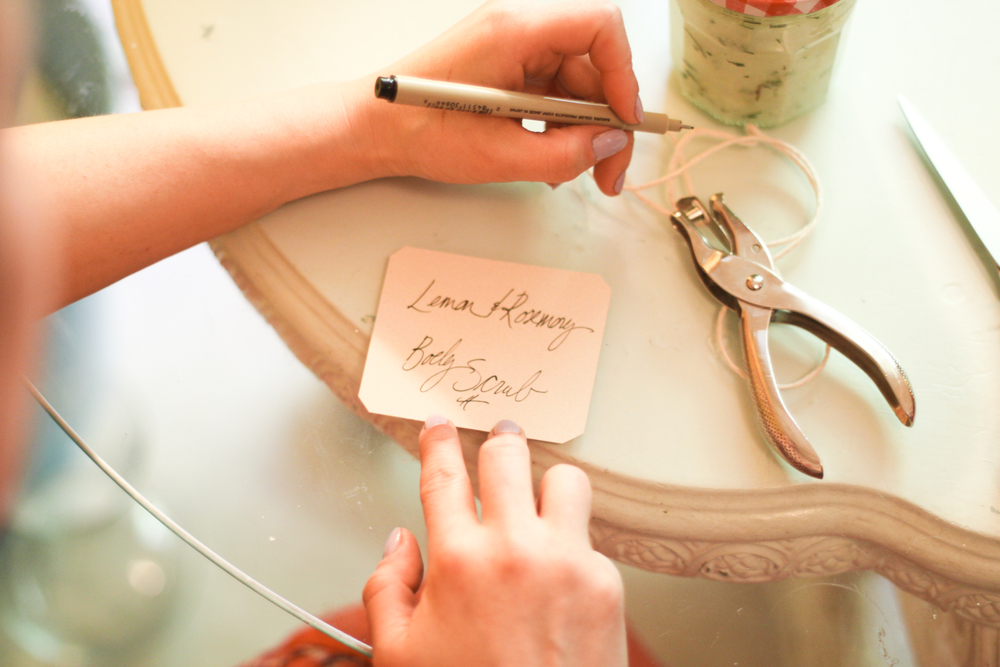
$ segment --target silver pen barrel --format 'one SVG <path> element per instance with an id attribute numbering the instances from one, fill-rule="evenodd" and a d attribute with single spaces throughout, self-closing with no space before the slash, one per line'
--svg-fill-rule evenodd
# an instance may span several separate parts
<path id="1" fill-rule="evenodd" d="M 691 128 L 661 113 L 646 112 L 642 123 L 628 124 L 614 113 L 608 105 L 578 100 L 563 99 L 449 82 L 434 81 L 404 76 L 378 77 L 375 86 L 375 97 L 399 104 L 445 110 L 559 123 L 600 125 L 619 129 L 663 134 L 667 132 Z"/>

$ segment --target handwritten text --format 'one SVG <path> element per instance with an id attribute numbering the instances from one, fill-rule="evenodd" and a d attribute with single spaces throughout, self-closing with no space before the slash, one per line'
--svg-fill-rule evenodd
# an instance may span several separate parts
<path id="1" fill-rule="evenodd" d="M 577 330 L 593 333 L 593 328 L 578 324 L 570 317 L 549 313 L 543 310 L 527 306 L 530 297 L 527 291 L 518 292 L 513 288 L 509 289 L 503 297 L 487 305 L 478 304 L 472 299 L 455 297 L 431 292 L 436 280 L 432 280 L 423 291 L 407 308 L 426 314 L 443 310 L 466 313 L 477 318 L 488 319 L 495 316 L 496 322 L 505 323 L 512 329 L 518 326 L 544 328 L 560 332 L 548 343 L 547 350 L 553 351 L 561 346 L 572 333 Z"/>
<path id="2" fill-rule="evenodd" d="M 472 403 L 489 403 L 488 397 L 497 396 L 507 398 L 519 403 L 524 401 L 536 393 L 547 394 L 547 389 L 539 389 L 534 386 L 542 376 L 542 370 L 537 370 L 521 383 L 511 382 L 485 370 L 486 358 L 474 358 L 461 362 L 455 357 L 463 340 L 459 339 L 447 348 L 440 347 L 432 348 L 434 341 L 431 336 L 424 336 L 421 342 L 411 350 L 401 368 L 405 371 L 413 371 L 423 367 L 435 371 L 425 379 L 418 389 L 422 392 L 430 391 L 447 379 L 452 390 L 461 395 L 456 399 L 465 410 Z"/>

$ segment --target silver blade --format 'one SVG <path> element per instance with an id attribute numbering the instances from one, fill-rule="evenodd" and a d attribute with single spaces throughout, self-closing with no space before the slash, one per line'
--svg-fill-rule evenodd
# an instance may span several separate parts
<path id="1" fill-rule="evenodd" d="M 904 97 L 899 96 L 898 100 L 901 110 L 924 153 L 951 194 L 996 264 L 1000 267 L 1000 213 L 997 209 L 976 184 L 932 128 Z"/>

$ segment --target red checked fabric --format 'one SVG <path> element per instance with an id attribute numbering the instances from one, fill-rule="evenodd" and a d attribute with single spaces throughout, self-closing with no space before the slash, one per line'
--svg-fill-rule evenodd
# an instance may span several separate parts
<path id="1" fill-rule="evenodd" d="M 807 14 L 823 9 L 837 2 L 837 0 L 710 0 L 715 4 L 730 10 L 752 16 L 765 17 Z"/>

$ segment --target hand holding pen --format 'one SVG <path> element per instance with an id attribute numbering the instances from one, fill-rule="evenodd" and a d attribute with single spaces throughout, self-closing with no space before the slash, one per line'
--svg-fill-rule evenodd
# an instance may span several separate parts
<path id="1" fill-rule="evenodd" d="M 607 103 L 625 123 L 640 124 L 644 116 L 624 25 L 618 7 L 608 2 L 564 3 L 526 9 L 503 2 L 489 2 L 422 49 L 378 73 L 450 81 L 510 91 Z M 526 131 L 518 120 L 507 118 L 485 118 L 478 115 L 406 109 L 372 99 L 372 111 L 383 125 L 412 147 L 395 166 L 397 172 L 445 182 L 468 183 L 515 181 L 540 181 L 555 184 L 571 180 L 592 167 L 601 191 L 609 195 L 620 193 L 632 152 L 632 132 L 591 125 L 549 126 L 543 134 Z M 371 97 L 372 77 L 366 80 L 367 95 Z"/>

